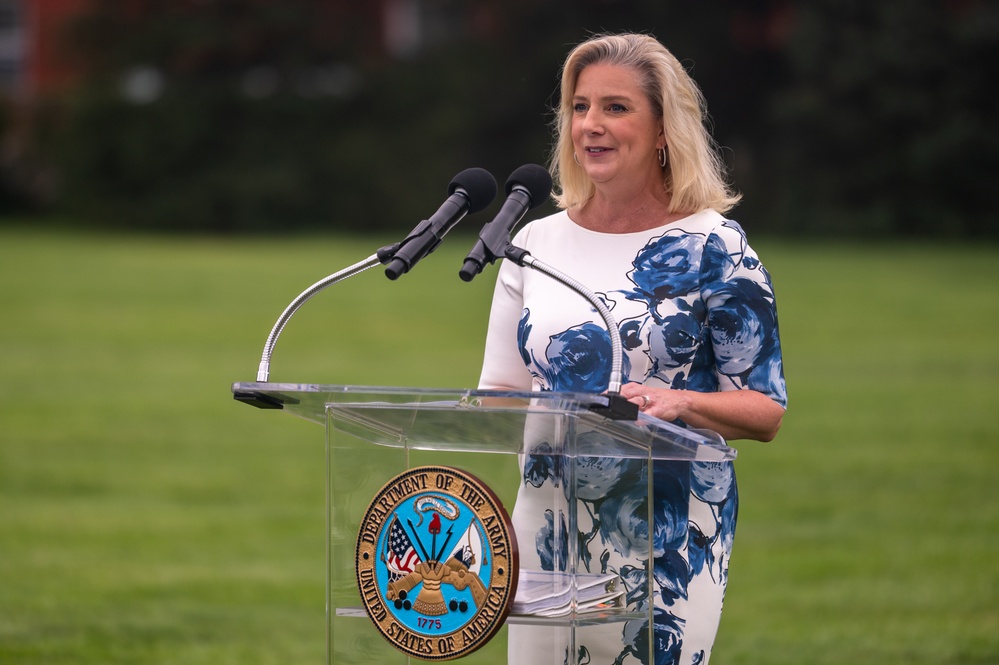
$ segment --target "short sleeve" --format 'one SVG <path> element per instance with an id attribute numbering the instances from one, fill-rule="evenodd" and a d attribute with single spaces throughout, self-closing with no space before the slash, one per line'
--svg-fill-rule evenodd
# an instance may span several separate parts
<path id="1" fill-rule="evenodd" d="M 787 399 L 775 296 L 770 275 L 748 243 L 742 230 L 737 223 L 725 219 L 708 237 L 702 257 L 700 290 L 708 311 L 708 323 L 718 382 L 719 390 L 752 389 L 767 395 L 786 409 Z"/>
<path id="2" fill-rule="evenodd" d="M 478 387 L 482 389 L 531 391 L 533 384 L 533 379 L 521 355 L 517 342 L 524 307 L 522 269 L 510 261 L 503 260 L 499 268 L 492 301 L 486 338 L 483 364 Z"/>

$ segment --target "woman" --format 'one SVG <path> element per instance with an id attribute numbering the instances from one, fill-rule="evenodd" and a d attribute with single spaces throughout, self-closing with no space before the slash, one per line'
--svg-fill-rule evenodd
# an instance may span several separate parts
<path id="1" fill-rule="evenodd" d="M 728 439 L 772 440 L 779 428 L 787 401 L 773 291 L 769 277 L 738 224 L 723 217 L 739 200 L 724 181 L 723 168 L 704 124 L 705 109 L 701 93 L 673 55 L 651 36 L 623 34 L 596 37 L 575 47 L 564 64 L 552 167 L 557 186 L 555 200 L 562 211 L 524 226 L 512 243 L 567 274 L 601 296 L 619 325 L 625 356 L 622 394 L 647 414 L 689 427 L 712 429 Z M 627 589 L 629 606 L 645 609 L 655 603 L 654 663 L 707 663 L 719 622 L 739 499 L 731 464 L 656 462 L 653 467 L 655 514 L 653 560 L 630 545 L 627 516 L 648 515 L 644 497 L 631 496 L 642 483 L 612 464 L 601 471 L 610 476 L 592 479 L 602 490 L 581 500 L 578 541 L 582 569 L 619 573 Z M 593 308 L 549 277 L 505 261 L 500 267 L 490 318 L 480 388 L 493 389 L 600 392 L 608 386 L 609 338 Z M 551 531 L 564 526 L 563 517 L 544 513 L 559 480 L 557 469 L 528 452 L 513 517 L 525 567 L 550 568 L 565 565 L 551 549 Z M 606 665 L 648 661 L 647 631 L 629 622 L 579 631 L 578 652 L 568 661 Z M 540 649 L 544 633 L 525 635 L 534 628 L 510 626 L 510 663 L 562 662 L 561 655 Z M 654 575 L 653 599 L 646 594 L 648 573 Z"/>

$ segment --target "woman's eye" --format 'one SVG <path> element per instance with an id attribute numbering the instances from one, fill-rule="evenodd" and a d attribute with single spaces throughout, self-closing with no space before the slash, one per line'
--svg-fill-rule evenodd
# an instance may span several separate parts
<path id="1" fill-rule="evenodd" d="M 581 112 L 585 112 L 587 108 L 586 104 L 581 103 L 577 103 L 573 106 L 573 110 L 578 113 Z"/>
<path id="2" fill-rule="evenodd" d="M 628 109 L 620 104 L 612 104 L 608 107 L 611 112 L 618 113 L 624 112 Z"/>

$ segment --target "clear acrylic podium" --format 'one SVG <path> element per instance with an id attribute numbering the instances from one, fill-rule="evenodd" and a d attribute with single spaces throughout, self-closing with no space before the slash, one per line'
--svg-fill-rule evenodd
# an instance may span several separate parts
<path id="1" fill-rule="evenodd" d="M 607 417 L 607 396 L 575 393 L 520 393 L 492 391 L 248 382 L 231 386 L 235 399 L 263 408 L 279 409 L 326 427 L 327 655 L 328 665 L 409 662 L 411 657 L 394 649 L 379 633 L 363 609 L 355 576 L 355 547 L 360 523 L 369 503 L 389 479 L 413 467 L 430 464 L 455 467 L 472 474 L 491 487 L 511 514 L 520 480 L 519 461 L 543 440 L 547 453 L 561 462 L 563 487 L 551 492 L 553 515 L 565 515 L 569 534 L 576 534 L 576 463 L 595 457 L 628 458 L 649 466 L 656 460 L 721 462 L 734 459 L 736 452 L 714 433 L 688 430 L 639 413 L 636 421 Z M 567 570 L 550 573 L 557 587 L 566 591 L 569 609 L 555 618 L 512 612 L 505 623 L 549 626 L 551 641 L 543 647 L 552 654 L 551 665 L 562 665 L 567 654 L 576 654 L 576 629 L 595 623 L 632 622 L 651 632 L 645 644 L 653 646 L 651 606 L 648 611 L 629 611 L 623 604 L 586 610 L 577 605 L 577 538 L 563 536 L 555 529 L 555 550 L 566 553 Z M 506 663 L 506 631 L 502 631 L 485 647 L 460 659 L 476 665 Z M 534 542 L 519 542 L 520 550 L 534 547 Z M 646 480 L 650 514 L 652 485 Z"/>

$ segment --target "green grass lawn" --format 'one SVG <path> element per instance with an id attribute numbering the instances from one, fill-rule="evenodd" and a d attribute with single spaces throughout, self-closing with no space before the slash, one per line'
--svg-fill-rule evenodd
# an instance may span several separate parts
<path id="1" fill-rule="evenodd" d="M 91 235 L 0 230 L 0 663 L 260 664 L 321 663 L 324 657 L 323 435 L 321 426 L 233 402 L 229 383 L 254 380 L 262 346 L 275 319 L 294 296 L 320 278 L 365 258 L 388 239 L 198 239 Z M 742 508 L 726 608 L 712 663 L 757 665 L 974 664 L 999 663 L 999 387 L 999 246 L 798 243 L 758 239 L 754 243 L 776 280 L 791 405 L 781 435 L 771 444 L 737 442 Z M 456 236 L 395 283 L 375 268 L 317 296 L 294 317 L 275 349 L 270 379 L 276 381 L 444 387 L 472 387 L 477 379 L 494 267 L 469 285 L 456 276 L 471 241 Z"/>

